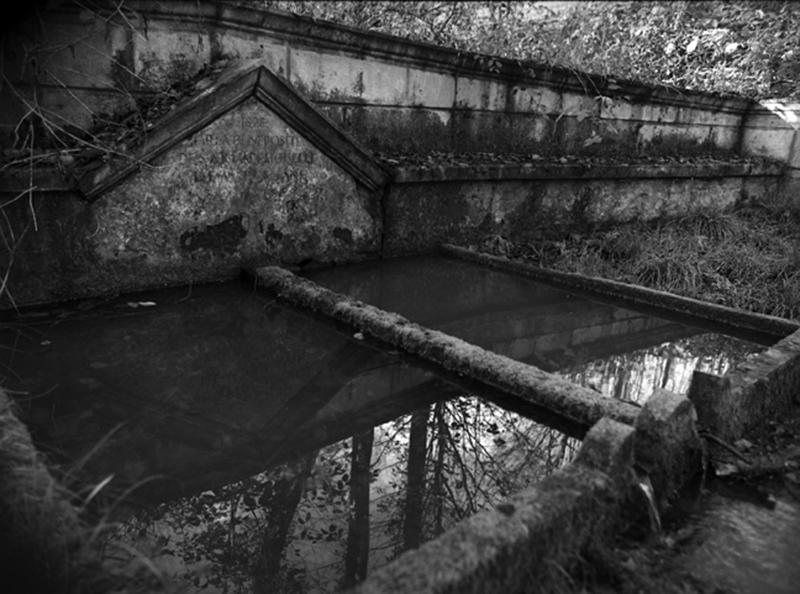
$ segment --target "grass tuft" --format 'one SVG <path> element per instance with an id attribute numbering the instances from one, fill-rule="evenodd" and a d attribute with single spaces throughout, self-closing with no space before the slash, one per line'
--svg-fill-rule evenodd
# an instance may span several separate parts
<path id="1" fill-rule="evenodd" d="M 146 558 L 129 554 L 119 563 L 114 563 L 104 550 L 105 544 L 102 534 L 114 528 L 107 515 L 99 520 L 88 517 L 91 505 L 107 487 L 110 477 L 90 488 L 87 495 L 71 491 L 67 486 L 72 472 L 58 476 L 35 447 L 26 426 L 19 420 L 13 401 L 0 388 L 0 555 L 4 569 L 2 579 L 4 593 L 58 592 L 68 594 L 175 592 L 175 588 L 153 578 L 152 571 L 142 571 L 142 565 L 148 570 Z M 130 563 L 133 556 L 138 563 Z"/>

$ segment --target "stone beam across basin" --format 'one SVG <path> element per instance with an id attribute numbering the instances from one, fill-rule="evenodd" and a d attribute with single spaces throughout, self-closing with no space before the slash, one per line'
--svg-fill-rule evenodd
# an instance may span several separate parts
<path id="1" fill-rule="evenodd" d="M 481 385 L 515 396 L 557 414 L 587 430 L 604 416 L 629 424 L 634 424 L 639 409 L 634 405 L 605 397 L 594 391 L 532 366 L 486 350 L 444 333 L 420 326 L 395 313 L 385 311 L 322 287 L 311 281 L 303 279 L 280 267 L 263 267 L 255 270 L 253 274 L 259 286 L 272 292 L 282 299 L 296 306 L 306 308 L 350 326 L 363 334 Z"/>

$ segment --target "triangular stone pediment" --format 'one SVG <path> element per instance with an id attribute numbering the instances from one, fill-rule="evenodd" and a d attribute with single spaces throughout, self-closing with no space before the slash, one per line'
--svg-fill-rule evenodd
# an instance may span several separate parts
<path id="1" fill-rule="evenodd" d="M 359 184 L 370 190 L 376 190 L 387 183 L 389 177 L 369 153 L 318 111 L 292 87 L 264 66 L 255 66 L 245 70 L 240 69 L 222 77 L 218 82 L 177 107 L 150 127 L 146 138 L 129 159 L 121 157 L 88 165 L 79 177 L 79 189 L 87 200 L 94 201 L 113 188 L 189 138 L 207 146 L 209 159 L 227 159 L 229 163 L 240 163 L 244 166 L 256 164 L 267 166 L 302 165 L 319 153 L 346 172 Z"/>

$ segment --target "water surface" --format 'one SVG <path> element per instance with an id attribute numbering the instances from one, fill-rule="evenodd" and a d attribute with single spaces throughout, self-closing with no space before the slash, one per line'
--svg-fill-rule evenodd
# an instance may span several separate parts
<path id="1" fill-rule="evenodd" d="M 512 492 L 537 481 L 570 460 L 580 442 L 526 415 L 509 399 L 504 408 L 470 395 L 452 377 L 354 336 L 351 330 L 289 307 L 244 283 L 230 283 L 129 295 L 118 299 L 83 302 L 8 319 L 0 329 L 0 381 L 15 397 L 38 446 L 69 470 L 76 486 L 108 481 L 97 504 L 116 503 L 123 526 L 109 541 L 110 551 L 141 550 L 166 574 L 201 591 L 330 591 L 362 579 L 365 573 L 442 532 L 462 518 L 496 504 Z M 761 346 L 700 328 L 560 291 L 529 280 L 452 260 L 416 257 L 310 273 L 321 284 L 487 348 L 558 373 L 608 396 L 639 402 L 659 387 L 685 392 L 694 368 L 719 373 Z"/>
<path id="2" fill-rule="evenodd" d="M 726 335 L 722 330 L 698 318 L 695 325 L 653 313 L 631 309 L 609 301 L 568 292 L 530 279 L 461 260 L 437 256 L 399 258 L 307 272 L 307 277 L 335 291 L 347 294 L 383 309 L 399 313 L 414 322 L 443 331 L 477 345 L 552 372 L 558 372 L 581 384 L 591 386 L 606 395 L 641 402 L 657 387 L 686 393 L 693 369 L 721 374 L 750 354 L 762 351 L 765 346 L 746 339 Z"/>

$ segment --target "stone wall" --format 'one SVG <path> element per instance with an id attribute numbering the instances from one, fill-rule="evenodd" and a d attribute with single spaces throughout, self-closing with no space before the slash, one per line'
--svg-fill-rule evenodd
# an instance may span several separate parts
<path id="1" fill-rule="evenodd" d="M 39 103 L 54 117 L 84 128 L 98 115 L 129 109 L 133 101 L 178 83 L 223 59 L 255 59 L 281 76 L 345 130 L 372 149 L 383 151 L 423 151 L 438 150 L 613 154 L 690 152 L 694 150 L 758 150 L 762 132 L 779 119 L 755 109 L 743 98 L 654 87 L 531 64 L 474 55 L 290 15 L 205 1 L 126 0 L 123 11 L 108 10 L 98 15 L 65 0 L 43 14 L 42 22 L 25 23 L 19 33 L 33 49 L 46 37 L 49 42 L 37 52 L 37 75 L 29 65 L 23 67 L 20 39 L 10 36 L 5 54 L 9 79 L 18 90 L 31 97 L 35 86 Z M 1 124 L 6 137 L 24 113 L 25 107 L 5 87 Z"/>
<path id="2" fill-rule="evenodd" d="M 749 358 L 722 376 L 695 371 L 688 396 L 695 405 L 701 426 L 715 435 L 731 442 L 744 435 L 763 433 L 767 428 L 767 423 L 783 415 L 800 401 L 797 390 L 800 383 L 800 331 L 796 331 L 757 355 Z"/>
<path id="3" fill-rule="evenodd" d="M 796 206 L 800 205 L 800 104 L 777 100 L 766 100 L 751 105 L 747 115 L 743 122 L 740 147 L 742 151 L 752 155 L 765 156 L 785 163 L 784 176 L 782 180 L 778 195 Z"/>
<path id="4" fill-rule="evenodd" d="M 59 193 L 34 192 L 24 200 L 10 200 L 5 209 L 9 229 L 21 232 L 12 253 L 0 254 L 5 269 L 11 269 L 4 297 L 8 304 L 32 304 L 150 288 L 220 280 L 237 276 L 242 266 L 275 263 L 341 262 L 377 257 L 381 249 L 382 223 L 380 195 L 385 176 L 363 152 L 268 71 L 259 67 L 232 73 L 161 120 L 133 158 L 99 158 L 82 170 L 72 190 Z"/>
<path id="5" fill-rule="evenodd" d="M 520 239 L 578 228 L 685 214 L 701 209 L 720 210 L 748 200 L 761 201 L 797 189 L 796 118 L 792 106 L 756 105 L 737 97 L 675 91 L 517 62 L 482 57 L 279 13 L 204 1 L 126 0 L 121 10 L 91 11 L 70 0 L 62 0 L 4 39 L 4 70 L 11 83 L 0 88 L 0 134 L 6 147 L 34 94 L 43 112 L 67 134 L 78 134 L 102 116 L 129 111 L 134 102 L 175 95 L 176 105 L 156 124 L 150 122 L 139 145 L 101 152 L 86 167 L 74 169 L 71 156 L 50 169 L 36 166 L 3 171 L 0 192 L 16 247 L 0 253 L 0 269 L 11 269 L 3 307 L 55 301 L 107 293 L 230 278 L 243 266 L 340 262 L 429 251 L 442 242 L 468 242 L 490 233 Z M 382 169 L 373 152 L 433 152 L 519 151 L 530 157 L 526 164 Z M 735 151 L 773 158 L 782 163 L 755 166 L 729 157 Z M 193 95 L 181 103 L 176 85 L 205 72 Z M 712 150 L 718 157 L 712 165 L 686 162 L 686 153 Z M 560 153 L 597 155 L 597 165 L 568 162 Z M 675 155 L 660 165 L 633 163 L 632 156 Z M 24 57 L 38 59 L 35 72 Z M 617 156 L 614 167 L 602 160 Z"/>
<path id="6" fill-rule="evenodd" d="M 498 168 L 489 174 L 466 169 L 417 170 L 409 169 L 397 172 L 386 199 L 384 229 L 384 253 L 395 255 L 431 250 L 443 242 L 474 243 L 488 234 L 497 234 L 523 242 L 549 235 L 555 236 L 584 227 L 608 226 L 640 220 L 650 220 L 705 211 L 720 211 L 748 201 L 767 201 L 776 193 L 781 181 L 781 169 L 775 166 L 755 167 L 707 167 L 683 170 L 679 167 L 621 166 L 616 168 L 583 166 L 551 166 L 547 168 L 516 167 Z"/>

